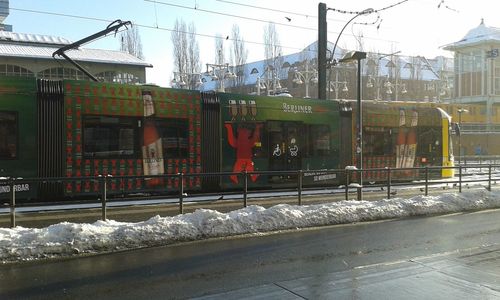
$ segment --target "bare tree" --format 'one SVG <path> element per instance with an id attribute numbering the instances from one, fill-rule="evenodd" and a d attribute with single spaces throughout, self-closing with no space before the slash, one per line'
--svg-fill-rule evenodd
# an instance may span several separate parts
<path id="1" fill-rule="evenodd" d="M 270 22 L 264 29 L 265 58 L 266 62 L 266 72 L 265 76 L 267 83 L 271 77 L 274 91 L 276 88 L 276 80 L 279 80 L 283 63 L 283 59 L 281 55 L 282 49 L 280 42 L 279 36 L 276 30 L 275 24 Z M 269 86 L 268 89 L 269 92 Z"/>
<path id="2" fill-rule="evenodd" d="M 171 34 L 171 40 L 173 45 L 174 65 L 175 71 L 181 73 L 185 73 L 187 70 L 187 60 L 188 62 L 187 53 L 187 34 L 186 25 L 184 21 L 177 19 L 174 26 L 174 29 Z"/>
<path id="3" fill-rule="evenodd" d="M 241 36 L 239 26 L 235 23 L 232 28 L 231 36 L 232 42 L 231 52 L 230 53 L 231 63 L 234 67 L 233 72 L 238 76 L 235 80 L 236 86 L 242 86 L 244 82 L 245 78 L 244 73 L 244 66 L 247 60 L 248 55 L 248 51 L 245 46 L 245 42 Z"/>
<path id="4" fill-rule="evenodd" d="M 199 87 L 201 78 L 200 79 L 201 65 L 200 56 L 199 45 L 196 39 L 196 29 L 194 23 L 190 23 L 189 27 L 187 51 L 188 53 L 188 59 L 187 72 L 192 75 L 189 75 L 189 89 L 195 89 Z"/>
<path id="5" fill-rule="evenodd" d="M 220 35 L 222 34 L 216 34 L 215 41 L 215 60 L 214 60 L 216 65 L 221 65 L 225 64 L 225 57 L 224 38 Z"/>
<path id="6" fill-rule="evenodd" d="M 173 47 L 174 65 L 174 73 L 177 73 L 177 76 L 174 75 L 174 79 L 183 81 L 187 85 L 182 87 L 186 87 L 190 89 L 194 89 L 198 87 L 200 78 L 201 64 L 199 57 L 199 45 L 196 39 L 196 28 L 192 22 L 189 26 L 189 32 L 186 23 L 182 20 L 177 19 L 174 26 L 174 29 L 171 34 L 171 39 Z"/>
<path id="7" fill-rule="evenodd" d="M 128 53 L 140 59 L 144 59 L 142 49 L 142 45 L 140 35 L 137 26 L 132 26 L 131 28 L 125 31 L 120 34 L 120 50 Z"/>
<path id="8" fill-rule="evenodd" d="M 225 60 L 225 56 L 224 39 L 221 34 L 216 34 L 215 39 L 215 54 L 214 67 L 212 71 L 216 74 L 213 74 L 219 77 L 219 79 L 217 82 L 217 89 L 223 89 L 224 83 L 225 78 L 224 77 L 225 74 L 220 72 L 223 70 L 223 66 L 226 64 Z"/>

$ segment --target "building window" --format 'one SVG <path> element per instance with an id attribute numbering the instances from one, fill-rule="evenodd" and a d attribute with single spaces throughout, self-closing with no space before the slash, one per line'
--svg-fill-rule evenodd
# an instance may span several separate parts
<path id="1" fill-rule="evenodd" d="M 4 64 L 0 64 L 0 75 L 9 76 L 31 77 L 34 77 L 34 73 L 29 70 L 25 68 L 16 65 Z"/>
<path id="2" fill-rule="evenodd" d="M 461 96 L 478 96 L 484 94 L 484 91 L 481 89 L 482 83 L 485 77 L 485 66 L 483 60 L 481 51 L 475 51 L 468 54 L 461 55 L 461 66 L 462 64 L 460 79 L 461 77 L 461 82 L 460 82 L 462 94 Z"/>
<path id="3" fill-rule="evenodd" d="M 88 78 L 84 73 L 79 70 L 69 68 L 65 68 L 59 67 L 61 68 L 52 68 L 44 70 L 38 73 L 38 77 L 40 78 L 47 79 L 52 79 L 54 80 L 61 79 L 84 80 Z"/>
<path id="4" fill-rule="evenodd" d="M 100 80 L 106 82 L 120 83 L 124 84 L 135 83 L 141 83 L 141 82 L 140 78 L 132 74 L 128 73 L 121 73 L 114 71 L 105 71 L 100 73 L 96 74 L 96 77 Z"/>
<path id="5" fill-rule="evenodd" d="M 494 78 L 494 94 L 496 95 L 500 95 L 500 67 L 495 67 Z M 495 63 L 496 65 L 496 60 Z"/>

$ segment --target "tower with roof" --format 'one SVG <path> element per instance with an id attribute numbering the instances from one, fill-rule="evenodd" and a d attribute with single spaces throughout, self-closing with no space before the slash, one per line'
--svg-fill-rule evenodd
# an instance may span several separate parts
<path id="1" fill-rule="evenodd" d="M 470 104 L 475 103 L 482 104 L 486 104 L 487 123 L 491 125 L 491 116 L 494 114 L 495 104 L 500 104 L 500 60 L 499 56 L 500 42 L 500 29 L 494 27 L 486 26 L 483 18 L 478 26 L 470 30 L 462 39 L 458 41 L 445 46 L 444 50 L 454 51 L 455 95 L 453 102 L 457 103 Z"/>

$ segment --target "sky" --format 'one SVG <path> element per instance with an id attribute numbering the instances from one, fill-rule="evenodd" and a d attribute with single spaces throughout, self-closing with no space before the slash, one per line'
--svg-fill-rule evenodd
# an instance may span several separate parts
<path id="1" fill-rule="evenodd" d="M 418 196 L 407 198 L 382 199 L 378 201 L 361 201 L 349 200 L 324 204 L 299 206 L 282 204 L 266 208 L 254 205 L 227 213 L 206 209 L 199 209 L 194 212 L 170 217 L 156 216 L 142 222 L 132 223 L 109 220 L 92 223 L 71 223 L 65 222 L 42 228 L 0 228 L 0 264 L 21 261 L 29 261 L 100 253 L 147 247 L 173 244 L 181 242 L 246 234 L 263 234 L 273 231 L 340 224 L 415 216 L 420 216 L 460 212 L 465 211 L 487 209 L 500 207 L 500 192 L 490 192 L 484 189 L 459 193 L 443 193 L 438 196 Z"/>
<path id="2" fill-rule="evenodd" d="M 75 41 L 104 29 L 112 21 L 118 19 L 135 23 L 140 32 L 145 60 L 154 67 L 147 70 L 147 82 L 169 87 L 173 74 L 173 61 L 170 35 L 177 18 L 188 24 L 193 23 L 198 34 L 197 38 L 200 48 L 200 57 L 205 70 L 205 64 L 215 62 L 215 35 L 226 36 L 230 35 L 233 24 L 237 24 L 244 39 L 249 53 L 247 62 L 262 60 L 264 56 L 263 31 L 268 22 L 275 22 L 284 55 L 297 52 L 317 40 L 317 23 L 318 1 L 302 1 L 280 0 L 269 1 L 217 0 L 116 0 L 98 1 L 94 0 L 78 1 L 56 0 L 45 1 L 35 0 L 10 0 L 10 14 L 4 22 L 13 26 L 13 32 L 60 36 Z M 461 40 L 468 31 L 478 26 L 483 18 L 487 26 L 500 27 L 500 20 L 497 16 L 500 2 L 491 0 L 323 0 L 329 9 L 358 12 L 370 8 L 381 11 L 377 14 L 358 17 L 346 27 L 339 40 L 339 46 L 352 50 L 361 50 L 377 52 L 382 53 L 392 53 L 400 51 L 401 55 L 420 55 L 430 58 L 440 55 L 453 56 L 450 52 L 442 50 L 442 46 Z M 335 42 L 342 28 L 354 15 L 328 10 L 328 41 Z M 115 50 L 119 49 L 119 38 L 111 35 L 89 44 L 84 47 Z M 225 50 L 229 51 L 231 40 L 224 40 Z M 360 44 L 354 36 L 363 36 Z M 355 23 L 374 23 L 372 26 Z"/>

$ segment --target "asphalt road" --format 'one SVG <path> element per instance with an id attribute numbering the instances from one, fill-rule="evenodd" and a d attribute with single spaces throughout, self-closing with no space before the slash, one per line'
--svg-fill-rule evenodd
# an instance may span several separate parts
<path id="1" fill-rule="evenodd" d="M 479 212 L 334 226 L 290 231 L 264 235 L 211 240 L 86 257 L 0 266 L 0 299 L 180 299 L 200 297 L 204 299 L 433 299 L 500 299 L 500 213 L 500 209 Z"/>

